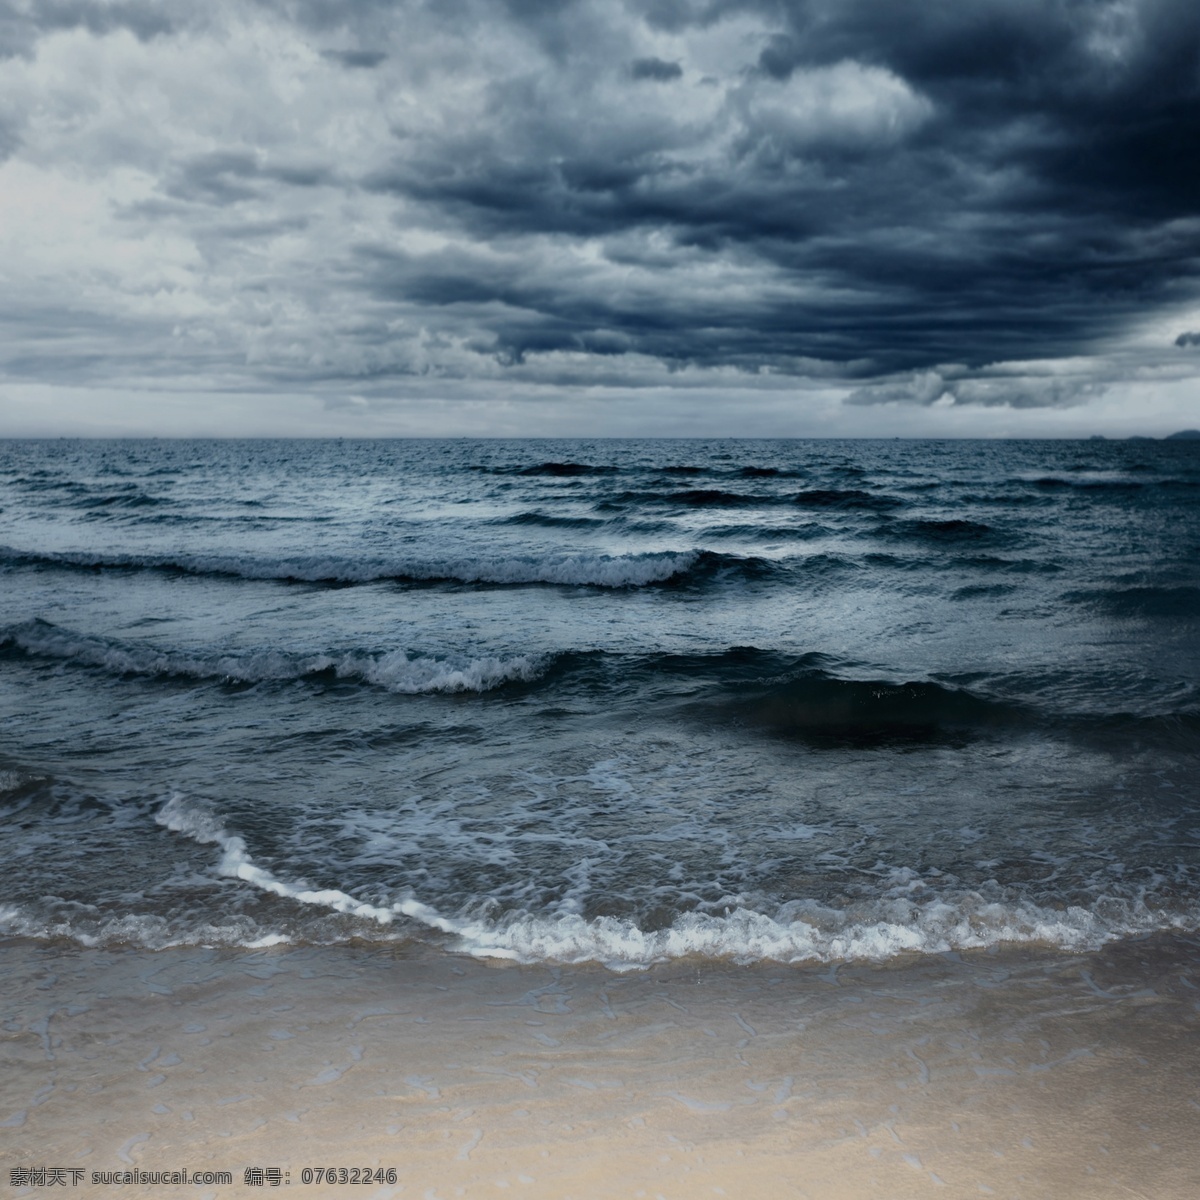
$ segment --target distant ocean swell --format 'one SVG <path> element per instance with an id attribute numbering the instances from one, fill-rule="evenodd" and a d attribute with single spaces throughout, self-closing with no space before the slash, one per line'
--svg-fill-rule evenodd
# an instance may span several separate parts
<path id="1" fill-rule="evenodd" d="M 540 477 L 551 479 L 594 479 L 599 483 L 622 476 L 686 478 L 784 480 L 839 479 L 849 485 L 863 479 L 868 474 L 862 468 L 847 464 L 827 464 L 818 469 L 759 466 L 672 464 L 662 465 L 642 464 L 623 467 L 611 464 L 591 464 L 579 462 L 546 462 L 527 466 L 473 467 L 478 471 L 499 476 Z M 1036 489 L 1076 488 L 1091 492 L 1109 490 L 1125 491 L 1141 487 L 1193 488 L 1199 486 L 1195 479 L 1172 474 L 1160 467 L 1145 465 L 1140 469 L 1110 470 L 1081 468 L 1055 473 L 1034 471 L 1009 477 L 1003 481 L 1009 486 Z M 851 498 L 868 495 L 851 487 L 844 491 L 830 489 L 808 495 Z M 961 483 L 950 477 L 938 483 L 923 481 L 917 486 L 928 487 Z M 37 486 L 53 486 L 41 480 L 29 480 Z"/>

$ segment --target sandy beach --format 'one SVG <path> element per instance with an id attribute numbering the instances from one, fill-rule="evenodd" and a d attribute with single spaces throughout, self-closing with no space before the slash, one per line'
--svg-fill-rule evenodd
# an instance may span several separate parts
<path id="1" fill-rule="evenodd" d="M 6 1195 L 40 1197 L 73 1189 L 38 1183 L 41 1168 L 77 1168 L 75 1194 L 238 1196 L 270 1192 L 273 1169 L 292 1194 L 392 1197 L 879 1197 L 996 1195 L 1006 1197 L 1192 1197 L 1200 1183 L 1200 943 L 1160 935 L 1084 956 L 1030 949 L 829 968 L 682 962 L 639 972 L 491 965 L 429 951 L 333 948 L 97 950 L 13 940 L 2 943 L 4 1073 L 0 1079 L 0 1131 Z M 93 1172 L 172 1172 L 230 1171 L 232 1185 L 93 1183 Z M 305 1183 L 305 1168 L 371 1171 L 371 1184 Z M 246 1169 L 263 1169 L 263 1184 L 246 1183 Z"/>

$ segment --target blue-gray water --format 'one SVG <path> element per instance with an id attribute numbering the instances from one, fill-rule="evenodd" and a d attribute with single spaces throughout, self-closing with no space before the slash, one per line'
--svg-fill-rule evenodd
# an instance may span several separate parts
<path id="1" fill-rule="evenodd" d="M 0 441 L 0 933 L 146 944 L 423 939 L 457 952 L 629 966 L 672 955 L 832 959 L 1032 940 L 1079 947 L 1148 930 L 1200 926 L 1200 449 L 1186 442 L 454 441 Z"/>

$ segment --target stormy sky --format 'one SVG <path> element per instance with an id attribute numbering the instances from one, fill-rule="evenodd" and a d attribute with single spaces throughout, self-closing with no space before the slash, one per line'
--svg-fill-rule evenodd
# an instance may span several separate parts
<path id="1" fill-rule="evenodd" d="M 0 0 L 0 433 L 1007 435 L 1163 434 L 1200 423 L 1200 6 L 1193 0 L 498 0 L 210 0 Z"/>

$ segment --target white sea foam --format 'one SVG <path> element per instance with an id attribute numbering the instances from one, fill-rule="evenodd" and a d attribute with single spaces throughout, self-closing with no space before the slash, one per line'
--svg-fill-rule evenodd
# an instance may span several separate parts
<path id="1" fill-rule="evenodd" d="M 543 669 L 540 663 L 525 655 L 504 659 L 492 657 L 471 660 L 460 667 L 443 660 L 427 658 L 410 658 L 401 650 L 374 657 L 367 655 L 347 655 L 336 662 L 336 673 L 343 678 L 358 678 L 396 693 L 411 693 L 474 691 L 483 692 L 511 681 L 528 681 L 538 677 Z"/>
<path id="2" fill-rule="evenodd" d="M 0 634 L 27 653 L 104 669 L 115 674 L 150 676 L 165 675 L 249 683 L 298 679 L 332 670 L 339 678 L 359 680 L 399 694 L 416 694 L 442 692 L 487 691 L 511 681 L 529 681 L 541 675 L 545 663 L 530 656 L 488 657 L 459 661 L 410 655 L 400 650 L 380 654 L 298 655 L 270 650 L 207 656 L 128 645 L 79 635 L 44 622 L 31 622 Z"/>
<path id="3" fill-rule="evenodd" d="M 261 890 L 292 899 L 300 903 L 322 906 L 341 913 L 373 919 L 382 924 L 390 924 L 394 915 L 393 910 L 361 902 L 337 889 L 311 889 L 287 883 L 255 863 L 247 852 L 244 839 L 229 832 L 216 816 L 202 806 L 187 800 L 181 793 L 174 793 L 155 815 L 156 823 L 202 844 L 217 844 L 223 853 L 217 870 L 221 875 L 242 880 Z"/>
<path id="4" fill-rule="evenodd" d="M 684 957 L 721 958 L 743 963 L 766 960 L 790 963 L 888 959 L 904 953 L 940 953 L 1018 943 L 1042 943 L 1070 950 L 1094 949 L 1116 938 L 1166 929 L 1200 928 L 1200 909 L 1169 914 L 1138 901 L 1113 898 L 1104 903 L 1105 914 L 1078 905 L 1053 910 L 1021 899 L 1000 903 L 970 891 L 918 901 L 904 897 L 923 890 L 904 887 L 900 871 L 887 894 L 851 913 L 803 900 L 784 905 L 773 915 L 737 906 L 721 914 L 693 912 L 680 915 L 669 927 L 644 931 L 634 921 L 609 917 L 585 918 L 574 911 L 548 915 L 521 914 L 498 920 L 448 915 L 410 895 L 390 904 L 368 904 L 339 889 L 314 889 L 283 880 L 251 859 L 242 837 L 230 833 L 209 810 L 175 793 L 154 818 L 163 827 L 222 850 L 218 872 L 278 896 L 389 926 L 400 916 L 451 937 L 450 949 L 473 956 L 529 963 L 599 963 L 615 970 L 629 970 Z"/>
<path id="5" fill-rule="evenodd" d="M 1130 906 L 1122 921 L 1101 920 L 1088 909 L 1047 910 L 1026 902 L 1012 905 L 973 904 L 965 897 L 957 903 L 933 902 L 898 919 L 845 919 L 842 914 L 825 911 L 823 920 L 774 916 L 739 908 L 720 916 L 701 913 L 683 914 L 668 928 L 644 932 L 634 922 L 605 917 L 586 920 L 575 914 L 546 917 L 525 916 L 502 924 L 460 924 L 456 949 L 476 957 L 508 959 L 520 962 L 599 963 L 620 971 L 685 957 L 724 958 L 743 963 L 764 960 L 793 963 L 888 959 L 904 953 L 938 953 L 1019 943 L 1043 943 L 1070 950 L 1093 949 L 1115 938 L 1165 928 L 1195 928 L 1199 914 L 1172 917 Z"/>
<path id="6" fill-rule="evenodd" d="M 174 927 L 160 914 L 126 914 L 98 920 L 86 926 L 77 919 L 38 916 L 11 905 L 0 905 L 0 936 L 22 937 L 36 940 L 67 939 L 87 947 L 127 944 L 158 950 L 174 946 L 205 945 L 234 946 L 249 949 L 259 949 L 289 943 L 291 939 L 278 932 L 264 932 L 245 919 L 220 923 L 206 922 L 183 928 Z"/>

